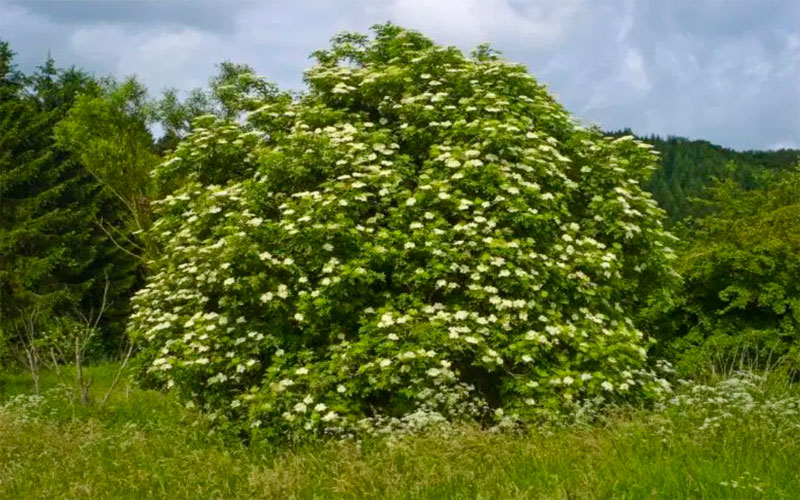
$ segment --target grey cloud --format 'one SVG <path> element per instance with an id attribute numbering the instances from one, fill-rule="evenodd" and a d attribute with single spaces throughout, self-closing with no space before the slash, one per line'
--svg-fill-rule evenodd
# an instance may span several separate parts
<path id="1" fill-rule="evenodd" d="M 796 31 L 798 18 L 800 14 L 800 3 L 789 0 L 706 0 L 697 2 L 691 1 L 682 1 L 639 3 L 642 8 L 637 8 L 637 16 L 641 22 L 640 27 L 644 29 L 650 26 L 662 27 L 696 35 L 705 39 L 716 37 L 737 37 L 755 32 L 766 36 L 772 31 Z"/>
<path id="2" fill-rule="evenodd" d="M 75 64 L 99 73 L 138 74 L 155 92 L 166 86 L 185 88 L 204 83 L 213 71 L 213 64 L 228 59 L 247 63 L 283 87 L 301 88 L 302 71 L 311 64 L 308 57 L 313 50 L 327 46 L 330 37 L 341 30 L 365 31 L 370 25 L 389 20 L 424 32 L 439 42 L 467 50 L 484 41 L 490 42 L 510 59 L 525 64 L 580 120 L 610 129 L 629 127 L 640 133 L 674 134 L 707 139 L 734 148 L 800 147 L 800 2 L 775 0 L 620 1 L 604 0 L 351 0 L 235 1 L 143 0 L 139 2 L 98 2 L 0 0 L 0 36 L 8 38 L 26 66 L 42 60 L 48 48 L 62 65 Z"/>
<path id="3" fill-rule="evenodd" d="M 636 4 L 634 25 L 626 42 L 641 49 L 648 72 L 653 76 L 654 86 L 642 104 L 644 109 L 658 112 L 644 126 L 653 131 L 664 133 L 670 130 L 693 136 L 700 136 L 741 148 L 767 147 L 780 144 L 800 146 L 800 49 L 791 38 L 797 36 L 800 23 L 800 3 L 768 1 L 760 2 L 676 2 L 652 4 Z"/>
<path id="4" fill-rule="evenodd" d="M 254 0 L 229 0 L 223 1 L 203 0 L 6 0 L 10 6 L 21 7 L 34 15 L 40 16 L 54 23 L 81 26 L 99 23 L 146 26 L 167 25 L 177 25 L 218 32 L 231 32 L 235 27 L 235 13 L 241 8 L 254 3 Z"/>

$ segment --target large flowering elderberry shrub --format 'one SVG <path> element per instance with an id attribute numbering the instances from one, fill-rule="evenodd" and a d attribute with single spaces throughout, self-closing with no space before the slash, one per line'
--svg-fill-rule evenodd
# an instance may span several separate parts
<path id="1" fill-rule="evenodd" d="M 129 333 L 140 343 L 143 377 L 152 384 L 171 388 L 212 413 L 246 424 L 265 437 L 350 432 L 397 424 L 418 426 L 437 421 L 511 419 L 524 423 L 587 402 L 653 396 L 669 389 L 647 366 L 648 339 L 633 322 L 637 309 L 669 292 L 672 281 L 670 235 L 661 228 L 662 211 L 639 186 L 657 162 L 649 147 L 629 137 L 610 139 L 579 126 L 522 66 L 503 61 L 483 46 L 467 58 L 455 48 L 437 46 L 421 35 L 389 24 L 375 27 L 375 38 L 347 33 L 334 39 L 332 49 L 315 53 L 317 64 L 306 73 L 307 91 L 293 98 L 280 93 L 245 102 L 251 111 L 237 124 L 206 115 L 158 172 L 165 185 L 181 178 L 181 187 L 161 201 L 152 236 L 164 248 L 146 287 L 137 294 Z"/>

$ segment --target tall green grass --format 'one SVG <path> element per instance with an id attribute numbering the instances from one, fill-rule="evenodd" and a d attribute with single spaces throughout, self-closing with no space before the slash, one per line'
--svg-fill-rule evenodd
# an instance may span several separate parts
<path id="1" fill-rule="evenodd" d="M 532 499 L 681 498 L 800 499 L 800 395 L 795 387 L 754 378 L 681 388 L 678 400 L 657 410 L 617 409 L 591 425 L 552 427 L 524 435 L 492 433 L 471 426 L 391 441 L 319 442 L 292 448 L 274 448 L 265 443 L 246 444 L 215 433 L 198 415 L 182 408 L 166 395 L 121 384 L 104 408 L 86 407 L 72 401 L 52 373 L 44 376 L 42 398 L 26 395 L 30 387 L 23 376 L 6 376 L 2 383 L 0 418 L 0 497 L 4 499 L 266 499 L 385 498 L 396 499 L 441 498 Z M 100 391 L 114 372 L 108 365 L 91 369 Z"/>

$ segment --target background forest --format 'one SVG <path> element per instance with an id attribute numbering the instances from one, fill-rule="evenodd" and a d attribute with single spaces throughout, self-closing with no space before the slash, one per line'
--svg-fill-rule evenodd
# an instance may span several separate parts
<path id="1" fill-rule="evenodd" d="M 734 151 L 704 141 L 677 137 L 636 137 L 653 146 L 660 158 L 657 168 L 641 185 L 664 211 L 663 226 L 676 237 L 674 267 L 678 275 L 668 294 L 655 295 L 638 305 L 633 314 L 648 343 L 648 359 L 667 362 L 667 378 L 677 391 L 668 403 L 649 397 L 625 407 L 621 398 L 608 412 L 584 407 L 587 417 L 573 415 L 544 432 L 551 445 L 509 439 L 473 426 L 456 438 L 446 433 L 411 434 L 401 447 L 362 442 L 262 449 L 246 444 L 259 435 L 227 421 L 211 422 L 168 391 L 174 383 L 148 375 L 147 365 L 167 350 L 148 346 L 130 325 L 135 293 L 170 269 L 159 264 L 176 234 L 153 238 L 154 228 L 169 218 L 160 206 L 199 178 L 175 166 L 203 150 L 201 184 L 216 186 L 251 177 L 254 170 L 277 158 L 253 160 L 239 127 L 265 103 L 284 106 L 298 98 L 257 77 L 249 66 L 224 62 L 206 88 L 168 91 L 154 97 L 134 78 L 100 77 L 47 60 L 31 74 L 18 71 L 10 44 L 0 41 L 0 450 L 0 495 L 35 498 L 54 494 L 50 485 L 70 483 L 77 473 L 113 478 L 121 497 L 146 497 L 156 486 L 119 470 L 127 468 L 161 476 L 161 494 L 231 498 L 242 494 L 269 497 L 457 497 L 475 487 L 476 478 L 469 474 L 487 455 L 494 464 L 478 487 L 492 496 L 525 498 L 558 494 L 565 498 L 613 495 L 642 499 L 646 488 L 656 496 L 693 497 L 710 487 L 711 497 L 792 497 L 800 486 L 779 463 L 787 433 L 797 430 L 797 382 L 800 353 L 800 150 Z M 21 449 L 38 447 L 20 433 L 64 434 L 64 449 L 48 451 L 42 482 L 13 464 L 34 460 Z M 154 463 L 117 463 L 112 450 L 124 442 L 133 457 L 147 457 L 147 441 L 166 432 L 180 436 L 155 452 L 170 458 L 160 473 Z M 93 444 L 82 470 L 69 468 L 58 477 L 48 476 L 83 443 L 106 431 L 104 445 Z M 750 455 L 768 432 L 774 432 L 775 457 Z M 86 494 L 110 494 L 112 480 L 86 482 Z M 694 463 L 711 460 L 706 454 L 723 457 L 714 469 L 686 471 Z M 463 468 L 443 468 L 449 449 L 464 462 Z M 636 130 L 603 132 L 614 139 L 636 136 Z M 716 430 L 690 447 L 697 428 Z M 658 453 L 661 475 L 643 464 Z M 733 464 L 760 469 L 758 477 L 743 469 L 729 475 Z M 624 471 L 607 464 L 626 461 L 641 464 Z M 217 478 L 200 476 L 203 464 L 220 472 Z M 197 392 L 197 384 L 178 380 L 179 390 Z M 203 410 L 216 409 L 217 393 L 205 399 Z M 581 452 L 581 441 L 598 443 L 595 452 Z M 64 498 L 82 498 L 80 490 L 61 490 Z M 591 480 L 581 479 L 576 464 L 591 471 Z M 664 445 L 647 440 L 653 433 L 664 436 Z M 491 385 L 495 379 L 483 374 L 475 379 Z M 208 154 L 209 137 L 220 148 Z M 316 54 L 324 67 L 326 53 Z M 690 474 L 703 476 L 694 485 Z M 376 395 L 370 405 L 384 404 Z"/>

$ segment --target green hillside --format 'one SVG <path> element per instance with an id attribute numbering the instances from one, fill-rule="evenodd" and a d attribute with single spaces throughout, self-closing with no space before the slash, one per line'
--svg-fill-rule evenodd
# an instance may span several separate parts
<path id="1" fill-rule="evenodd" d="M 653 135 L 637 137 L 655 146 L 662 158 L 661 168 L 656 172 L 645 186 L 654 196 L 661 207 L 667 211 L 671 223 L 690 215 L 699 215 L 691 202 L 691 198 L 702 197 L 704 190 L 712 184 L 714 178 L 731 178 L 743 187 L 749 189 L 765 187 L 774 174 L 796 164 L 800 156 L 800 149 L 783 149 L 771 151 L 737 151 L 720 146 L 704 140 L 696 140 L 673 136 L 664 137 Z M 635 134 L 629 130 L 609 133 L 615 135 Z"/>

